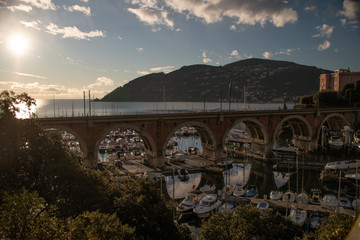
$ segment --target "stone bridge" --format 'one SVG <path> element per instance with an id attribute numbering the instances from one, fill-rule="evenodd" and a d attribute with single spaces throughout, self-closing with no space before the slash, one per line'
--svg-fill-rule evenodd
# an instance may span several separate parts
<path id="1" fill-rule="evenodd" d="M 293 133 L 293 140 L 296 146 L 307 151 L 312 151 L 318 149 L 320 142 L 322 125 L 332 129 L 342 129 L 346 126 L 353 128 L 360 118 L 360 108 L 328 108 L 323 109 L 280 110 L 242 111 L 208 112 L 174 113 L 162 114 L 129 115 L 111 116 L 74 117 L 56 118 L 37 118 L 38 122 L 45 128 L 54 128 L 67 131 L 75 136 L 87 161 L 94 164 L 98 158 L 98 149 L 102 140 L 113 130 L 120 128 L 129 128 L 135 130 L 143 139 L 146 150 L 146 158 L 152 166 L 162 166 L 165 162 L 164 158 L 168 141 L 178 129 L 184 126 L 193 126 L 199 133 L 204 153 L 208 158 L 214 160 L 219 159 L 224 148 L 227 135 L 234 126 L 241 122 L 245 124 L 250 131 L 252 150 L 270 154 L 271 148 L 278 138 L 284 124 L 290 125 Z"/>

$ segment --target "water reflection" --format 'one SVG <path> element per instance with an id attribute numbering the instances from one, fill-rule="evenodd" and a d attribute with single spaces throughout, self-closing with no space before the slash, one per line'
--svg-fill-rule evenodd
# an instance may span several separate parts
<path id="1" fill-rule="evenodd" d="M 227 185 L 237 185 L 235 184 L 240 183 L 244 186 L 246 185 L 249 179 L 252 165 L 251 163 L 245 164 L 245 168 L 243 163 L 233 163 L 231 168 L 226 171 L 225 170 L 223 174 L 224 182 L 224 186 Z"/>
<path id="2" fill-rule="evenodd" d="M 190 173 L 189 175 L 189 179 L 186 181 L 181 181 L 179 177 L 180 176 L 175 173 L 174 175 L 176 176 L 167 176 L 165 177 L 166 187 L 168 195 L 172 198 L 177 199 L 185 198 L 188 194 L 190 192 L 198 188 L 202 177 L 202 173 L 200 172 L 198 173 Z M 174 186 L 174 182 L 175 184 L 175 189 Z"/>

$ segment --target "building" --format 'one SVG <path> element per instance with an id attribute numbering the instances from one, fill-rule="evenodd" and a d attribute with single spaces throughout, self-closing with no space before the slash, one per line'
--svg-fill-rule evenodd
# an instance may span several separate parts
<path id="1" fill-rule="evenodd" d="M 341 88 L 346 85 L 349 84 L 354 84 L 356 87 L 357 81 L 360 81 L 360 72 L 351 72 L 350 69 L 338 69 L 340 70 L 335 70 L 335 72 L 334 73 L 326 74 L 321 74 L 320 77 L 320 91 L 326 90 L 337 91 L 335 92 L 340 92 Z"/>

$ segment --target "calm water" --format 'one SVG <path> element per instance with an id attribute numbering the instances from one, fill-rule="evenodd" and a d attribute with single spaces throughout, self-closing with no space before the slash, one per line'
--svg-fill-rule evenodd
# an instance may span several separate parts
<path id="1" fill-rule="evenodd" d="M 49 99 L 45 100 L 37 100 L 37 106 L 34 110 L 38 117 L 57 117 L 86 116 L 90 115 L 95 116 L 133 114 L 140 114 L 161 113 L 166 112 L 170 113 L 176 111 L 176 112 L 183 111 L 220 111 L 221 104 L 217 102 L 206 102 L 204 107 L 204 102 L 123 102 L 91 102 L 89 105 L 89 100 L 75 99 Z M 277 103 L 257 104 L 253 103 L 244 105 L 243 103 L 230 103 L 231 110 L 241 110 L 245 109 L 256 110 L 267 110 L 283 108 L 283 103 Z M 222 110 L 225 111 L 229 110 L 229 103 L 222 103 Z M 286 107 L 292 108 L 293 104 L 288 103 Z"/>

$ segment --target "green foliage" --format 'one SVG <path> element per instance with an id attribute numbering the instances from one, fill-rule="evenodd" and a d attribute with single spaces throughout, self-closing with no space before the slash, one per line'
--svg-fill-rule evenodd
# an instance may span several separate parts
<path id="1" fill-rule="evenodd" d="M 312 105 L 314 104 L 313 99 L 313 95 L 305 95 L 307 96 L 302 96 L 300 99 L 300 104 L 306 106 Z"/>
<path id="2" fill-rule="evenodd" d="M 346 91 L 349 90 L 353 90 L 355 89 L 355 85 L 353 84 L 347 84 L 343 86 L 340 90 L 340 94 L 341 96 L 345 96 Z"/>
<path id="3" fill-rule="evenodd" d="M 314 102 L 315 106 L 324 107 L 339 107 L 344 105 L 343 101 L 342 100 L 338 98 L 338 93 L 334 91 L 319 91 L 321 92 L 317 92 L 314 96 Z"/>
<path id="4" fill-rule="evenodd" d="M 105 239 L 110 240 L 114 239 L 121 240 L 128 240 L 135 239 L 134 229 L 130 228 L 126 225 L 123 225 L 116 216 L 115 214 L 110 215 L 96 212 L 85 212 L 78 216 L 74 219 L 68 217 L 67 223 L 72 239 Z"/>
<path id="5" fill-rule="evenodd" d="M 323 222 L 320 227 L 315 233 L 315 239 L 320 240 L 337 240 L 346 239 L 346 238 L 352 227 L 355 221 L 353 217 L 342 214 L 332 214 L 327 217 Z"/>
<path id="6" fill-rule="evenodd" d="M 289 220 L 283 217 L 278 213 L 272 210 L 266 210 L 262 215 L 257 208 L 249 206 L 244 206 L 242 207 L 237 207 L 234 214 L 232 215 L 228 213 L 217 213 L 210 217 L 210 218 L 207 222 L 203 222 L 201 232 L 202 237 L 207 240 L 218 239 L 249 239 L 253 238 L 258 239 L 293 239 L 302 235 L 302 231 L 300 227 L 294 224 Z"/>
<path id="7" fill-rule="evenodd" d="M 22 193 L 11 195 L 7 193 L 4 194 L 3 203 L 0 208 L 1 215 L 0 216 L 0 238 L 19 239 L 64 239 L 66 234 L 62 230 L 62 222 L 53 216 L 54 212 L 54 208 L 45 203 L 44 199 L 40 198 L 37 193 L 33 192 L 31 193 L 25 190 Z"/>
<path id="8" fill-rule="evenodd" d="M 123 178 L 121 184 L 114 184 L 117 193 L 114 197 L 114 210 L 122 222 L 127 223 L 131 226 L 136 226 L 136 232 L 138 236 L 147 236 L 154 239 L 175 239 L 179 233 L 173 221 L 172 212 L 164 196 L 160 194 L 159 188 L 155 181 L 150 179 L 142 179 L 130 176 Z"/>
<path id="9" fill-rule="evenodd" d="M 10 118 L 15 118 L 16 114 L 20 111 L 19 105 L 22 104 L 29 110 L 30 110 L 31 106 L 36 105 L 36 101 L 32 98 L 26 93 L 16 94 L 12 91 L 10 91 L 4 90 L 4 91 L 0 93 L 0 116 L 1 118 L 5 117 L 7 118 L 12 117 Z"/>

